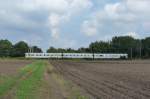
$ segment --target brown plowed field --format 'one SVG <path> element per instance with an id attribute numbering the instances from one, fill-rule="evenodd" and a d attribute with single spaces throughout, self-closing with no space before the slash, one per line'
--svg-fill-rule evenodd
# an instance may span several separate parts
<path id="1" fill-rule="evenodd" d="M 19 70 L 21 68 L 27 65 L 28 64 L 32 63 L 32 61 L 30 60 L 13 60 L 3 59 L 5 60 L 0 59 L 0 75 L 9 75 L 16 74 Z"/>
<path id="2" fill-rule="evenodd" d="M 94 97 L 94 99 L 150 99 L 150 60 L 145 60 L 147 61 L 90 61 L 77 61 L 79 62 L 71 61 L 50 61 L 50 62 L 56 69 L 59 72 L 67 79 L 72 81 L 74 83 L 81 87 L 84 91 Z"/>

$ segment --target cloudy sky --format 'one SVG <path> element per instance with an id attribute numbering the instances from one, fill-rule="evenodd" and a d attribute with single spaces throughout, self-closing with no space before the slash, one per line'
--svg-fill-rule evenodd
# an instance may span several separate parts
<path id="1" fill-rule="evenodd" d="M 21 40 L 25 41 L 31 45 L 37 45 L 45 50 L 50 46 L 66 48 L 70 47 L 74 48 L 78 48 L 82 46 L 87 47 L 89 43 L 98 40 L 110 40 L 111 37 L 115 36 L 126 35 L 130 35 L 136 38 L 142 38 L 150 35 L 150 0 L 0 0 L 0 39 L 8 39 L 14 43 L 15 43 Z"/>

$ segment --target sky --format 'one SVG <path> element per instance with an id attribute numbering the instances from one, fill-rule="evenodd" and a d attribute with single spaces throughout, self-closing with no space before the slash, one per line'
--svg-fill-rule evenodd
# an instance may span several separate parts
<path id="1" fill-rule="evenodd" d="M 111 40 L 112 37 L 117 36 L 132 36 L 136 38 L 142 38 L 150 36 L 150 0 L 12 0 L 0 0 L 0 39 L 7 39 L 14 43 L 19 41 L 23 41 L 27 42 L 31 46 L 36 45 L 40 47 L 45 51 L 51 46 L 58 48 L 72 48 L 76 49 L 80 47 L 87 47 L 91 42 L 98 41 L 102 40 L 107 41 Z"/>

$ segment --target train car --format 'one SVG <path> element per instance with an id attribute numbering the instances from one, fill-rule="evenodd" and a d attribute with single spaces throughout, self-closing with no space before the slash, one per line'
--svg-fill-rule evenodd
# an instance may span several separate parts
<path id="1" fill-rule="evenodd" d="M 27 58 L 61 58 L 62 57 L 62 53 L 26 53 L 25 56 Z"/>
<path id="2" fill-rule="evenodd" d="M 70 59 L 68 58 L 73 59 L 73 58 L 82 59 L 94 59 L 92 58 L 97 59 L 127 59 L 128 58 L 128 54 L 107 54 L 109 53 L 104 54 L 98 53 L 100 54 L 95 53 L 97 54 L 93 53 L 26 53 L 25 56 L 27 58 L 59 58 L 57 59 L 63 58 Z"/>
<path id="3" fill-rule="evenodd" d="M 94 54 L 94 58 L 97 59 L 127 59 L 128 58 L 128 54 Z"/>
<path id="4" fill-rule="evenodd" d="M 63 58 L 93 58 L 93 55 L 89 53 L 64 53 L 63 56 Z"/>

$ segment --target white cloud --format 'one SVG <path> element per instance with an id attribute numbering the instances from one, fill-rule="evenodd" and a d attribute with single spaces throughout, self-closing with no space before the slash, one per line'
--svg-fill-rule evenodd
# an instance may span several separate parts
<path id="1" fill-rule="evenodd" d="M 52 38 L 55 39 L 59 39 L 59 27 L 61 20 L 62 20 L 60 15 L 58 14 L 53 13 L 53 15 L 52 13 L 49 17 L 49 21 L 51 33 Z"/>
<path id="2" fill-rule="evenodd" d="M 49 18 L 49 22 L 51 26 L 51 27 L 55 27 L 59 26 L 61 18 L 62 17 L 57 14 L 54 13 L 50 15 Z"/>
<path id="3" fill-rule="evenodd" d="M 149 13 L 150 9 L 150 5 L 149 7 L 150 3 L 150 1 L 148 0 L 126 0 L 126 2 L 128 9 L 134 12 L 139 12 L 137 13 L 141 12 L 139 13 L 145 13 L 143 12 Z"/>
<path id="4" fill-rule="evenodd" d="M 18 40 L 27 42 L 29 45 L 33 46 L 33 45 L 37 45 L 38 44 L 39 45 L 41 41 L 45 40 L 41 37 L 35 34 L 29 34 L 31 35 L 27 35 L 18 39 Z M 32 41 L 32 44 L 31 43 Z"/>
<path id="5" fill-rule="evenodd" d="M 33 12 L 40 11 L 46 12 L 49 16 L 48 22 L 50 29 L 51 32 L 55 32 L 50 34 L 52 34 L 52 37 L 55 37 L 54 34 L 58 34 L 57 35 L 57 38 L 60 33 L 58 33 L 58 31 L 60 32 L 59 28 L 64 22 L 69 21 L 72 16 L 80 14 L 82 11 L 87 10 L 92 7 L 92 1 L 90 0 L 20 0 L 14 0 L 13 3 L 8 3 L 8 0 L 4 1 L 0 1 L 4 5 L 0 6 L 0 15 L 5 14 L 8 10 L 8 12 L 10 15 L 10 17 L 6 19 L 13 19 L 12 22 L 12 24 L 18 24 L 18 22 L 22 23 L 22 21 L 28 25 L 25 25 L 31 27 L 31 23 L 33 24 L 32 26 L 35 25 L 33 21 L 34 20 L 29 20 L 21 14 L 27 13 L 28 14 Z M 19 17 L 14 19 L 13 14 L 16 18 L 16 16 Z M 29 21 L 30 23 L 26 23 Z M 3 18 L 0 18 L 0 19 L 1 20 Z M 9 16 L 8 13 L 7 16 Z M 2 17 L 4 16 L 0 16 Z M 45 24 L 47 24 L 46 22 Z M 11 14 L 12 13 L 12 16 Z M 14 21 L 16 22 L 13 22 Z M 57 30 L 57 33 L 56 32 Z"/>
<path id="6" fill-rule="evenodd" d="M 56 39 L 58 40 L 54 39 L 50 42 L 51 44 L 50 45 L 55 47 L 58 48 L 62 47 L 63 48 L 78 48 L 78 44 L 77 44 L 76 40 L 64 38 L 60 39 Z M 57 42 L 57 43 L 56 44 L 56 42 Z"/>
<path id="7" fill-rule="evenodd" d="M 51 30 L 51 34 L 52 38 L 57 40 L 60 39 L 60 33 L 59 35 L 60 31 L 59 33 L 59 28 L 55 27 L 57 28 L 52 28 Z"/>
<path id="8" fill-rule="evenodd" d="M 90 8 L 93 4 L 92 4 L 91 0 L 43 0 L 45 1 L 41 0 L 24 0 L 20 1 L 18 0 L 17 5 L 18 7 L 23 8 L 25 9 L 23 10 L 30 10 L 41 9 L 39 8 L 43 9 L 47 9 L 47 10 L 56 12 L 60 13 L 64 13 L 66 11 L 72 10 L 69 12 L 79 11 L 86 8 Z"/>
<path id="9" fill-rule="evenodd" d="M 148 0 L 123 0 L 123 1 L 112 3 L 106 3 L 102 10 L 102 8 L 101 8 L 92 13 L 90 17 L 84 21 L 83 22 L 81 28 L 82 32 L 87 35 L 89 36 L 93 36 L 97 37 L 98 36 L 103 37 L 103 35 L 106 36 L 122 35 L 124 35 L 123 32 L 126 35 L 129 35 L 138 38 L 139 36 L 136 32 L 140 31 L 141 32 L 139 28 L 141 24 L 142 24 L 145 29 L 148 25 L 142 23 L 149 23 L 150 19 L 150 5 L 150 1 Z M 96 26 L 95 23 L 93 26 L 93 21 L 96 22 Z M 98 35 L 94 35 L 97 33 L 98 31 Z M 144 31 L 143 29 L 142 31 Z"/>
<path id="10" fill-rule="evenodd" d="M 17 8 L 18 6 L 21 10 L 22 9 L 27 12 L 32 11 L 36 11 L 34 10 L 40 9 L 47 10 L 49 14 L 48 20 L 48 24 L 50 28 L 51 36 L 54 39 L 60 39 L 59 37 L 61 33 L 60 34 L 61 29 L 60 31 L 60 26 L 65 22 L 69 21 L 71 17 L 80 13 L 83 11 L 88 9 L 92 7 L 92 3 L 91 0 L 43 0 L 45 1 L 41 0 L 22 0 L 24 1 L 19 1 L 17 4 Z"/>
<path id="11" fill-rule="evenodd" d="M 125 10 L 125 6 L 120 3 L 117 3 L 113 4 L 109 4 L 105 5 L 104 10 L 107 14 L 108 15 L 110 15 L 108 16 L 115 18 L 113 17 L 118 17 L 120 13 L 124 12 Z"/>
<path id="12" fill-rule="evenodd" d="M 74 13 L 77 12 L 81 12 L 82 10 L 91 8 L 93 5 L 92 1 L 90 0 L 72 0 L 71 4 L 70 2 L 69 9 L 71 10 L 71 14 L 73 11 Z M 70 0 L 70 1 L 71 1 L 71 0 Z"/>
<path id="13" fill-rule="evenodd" d="M 18 1 L 17 4 L 18 7 L 22 8 L 26 11 L 28 11 L 40 9 L 45 9 L 50 11 L 61 12 L 65 12 L 63 11 L 67 10 L 68 4 L 67 0 L 43 0 L 45 1 L 41 0 L 21 0 L 23 1 Z"/>
<path id="14" fill-rule="evenodd" d="M 118 3 L 110 4 L 106 4 L 104 8 L 103 13 L 105 13 L 106 16 L 103 16 L 106 18 L 117 21 L 130 22 L 132 22 L 136 20 L 136 15 L 132 14 L 134 13 L 129 12 L 127 7 L 125 3 L 123 2 L 116 2 Z M 99 17 L 101 15 L 100 13 Z M 99 14 L 98 12 L 97 14 Z"/>
<path id="15" fill-rule="evenodd" d="M 109 39 L 115 35 L 131 35 L 135 37 L 140 36 L 146 32 L 147 36 L 150 31 L 149 26 L 150 28 L 150 0 L 121 0 L 117 2 L 113 2 L 109 0 L 95 0 L 100 3 L 93 5 L 96 2 L 93 0 L 14 0 L 11 3 L 10 0 L 0 0 L 0 38 L 4 38 L 6 37 L 14 39 L 16 38 L 18 39 L 22 36 L 26 36 L 22 39 L 32 38 L 31 34 L 35 35 L 34 41 L 29 42 L 41 43 L 42 46 L 43 43 L 36 35 L 48 41 L 44 42 L 45 46 L 50 46 L 45 42 L 49 42 L 60 47 L 69 46 L 67 47 L 77 46 L 87 41 L 89 42 L 102 39 L 102 40 Z M 79 35 L 79 31 L 83 33 Z M 81 39 L 81 43 L 77 44 Z M 79 25 L 82 28 L 78 28 Z M 61 37 L 65 35 L 65 38 Z M 78 40 L 71 40 L 76 39 Z"/>
<path id="16" fill-rule="evenodd" d="M 145 21 L 147 22 L 142 23 L 142 25 L 144 29 L 146 32 L 149 31 L 150 31 L 150 21 Z"/>
<path id="17" fill-rule="evenodd" d="M 81 27 L 81 32 L 85 34 L 85 35 L 90 37 L 91 36 L 95 36 L 97 33 L 98 32 L 97 29 L 98 25 L 97 27 L 97 22 L 91 21 L 86 21 L 88 20 L 84 21 Z"/>

